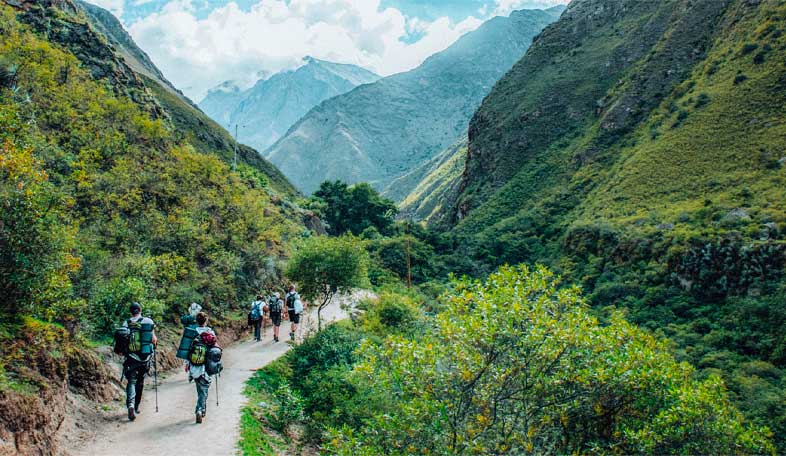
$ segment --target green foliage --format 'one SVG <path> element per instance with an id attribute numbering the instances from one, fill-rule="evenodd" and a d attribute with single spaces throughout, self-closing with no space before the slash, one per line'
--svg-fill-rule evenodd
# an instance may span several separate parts
<path id="1" fill-rule="evenodd" d="M 367 342 L 362 349 L 363 361 L 356 367 L 353 380 L 369 399 L 374 416 L 362 428 L 335 430 L 327 451 L 333 454 L 427 454 L 611 453 L 694 454 L 698 449 L 738 454 L 775 453 L 766 430 L 743 426 L 738 412 L 730 404 L 723 385 L 716 377 L 700 383 L 692 379 L 692 369 L 669 356 L 667 344 L 632 326 L 615 313 L 604 325 L 590 315 L 576 288 L 559 289 L 553 275 L 544 268 L 503 268 L 485 282 L 457 281 L 445 311 L 436 317 L 436 329 L 415 340 L 392 336 L 380 347 Z"/>
<path id="2" fill-rule="evenodd" d="M 70 299 L 71 285 L 70 277 L 79 267 L 80 261 L 73 253 L 75 237 L 75 228 L 65 216 L 71 202 L 50 183 L 46 172 L 41 169 L 41 163 L 33 157 L 32 151 L 28 148 L 20 149 L 12 140 L 14 131 L 21 128 L 18 117 L 6 111 L 0 111 L 0 141 L 4 141 L 0 150 L 0 292 L 3 296 L 0 306 L 0 317 L 17 318 L 25 314 L 48 318 Z"/>
<path id="3" fill-rule="evenodd" d="M 383 291 L 378 298 L 370 302 L 362 320 L 363 329 L 367 332 L 382 337 L 388 334 L 411 334 L 418 326 L 419 320 L 423 318 L 421 309 L 423 308 L 422 297 L 414 297 L 389 291 Z"/>
<path id="4" fill-rule="evenodd" d="M 391 201 L 383 198 L 368 183 L 362 183 L 350 186 L 340 181 L 324 181 L 315 193 L 313 198 L 323 205 L 322 214 L 330 233 L 334 235 L 342 235 L 349 232 L 357 236 L 372 227 L 381 233 L 386 233 L 392 224 L 397 211 L 396 205 Z"/>
<path id="5" fill-rule="evenodd" d="M 242 164 L 236 174 L 203 143 L 179 136 L 167 118 L 155 117 L 127 98 L 114 95 L 108 82 L 94 80 L 72 55 L 39 38 L 17 20 L 11 6 L 0 7 L 0 53 L 3 67 L 13 68 L 13 82 L 0 89 L 0 127 L 4 166 L 14 167 L 2 172 L 3 226 L 14 227 L 9 246 L 2 245 L 3 265 L 13 270 L 2 277 L 16 284 L 13 306 L 21 306 L 25 312 L 67 323 L 80 324 L 97 337 L 104 336 L 132 299 L 139 299 L 147 311 L 158 317 L 189 302 L 200 301 L 217 314 L 254 294 L 265 283 L 276 279 L 275 259 L 287 253 L 286 243 L 301 231 L 276 205 L 282 203 L 269 187 L 283 188 L 279 182 L 268 183 L 266 174 Z M 173 113 L 173 123 L 188 121 L 188 110 Z M 85 305 L 91 318 L 81 319 L 79 312 Z M 25 296 L 24 288 L 44 291 Z"/>
<path id="6" fill-rule="evenodd" d="M 282 383 L 274 392 L 270 397 L 272 402 L 267 410 L 266 417 L 274 429 L 282 433 L 286 433 L 289 427 L 303 418 L 303 401 L 301 397 L 290 388 L 288 384 Z"/>
<path id="7" fill-rule="evenodd" d="M 288 379 L 291 375 L 291 370 L 285 359 L 279 358 L 256 372 L 247 382 L 244 393 L 249 399 L 248 404 L 241 410 L 240 435 L 239 449 L 244 456 L 270 456 L 278 454 L 280 449 L 285 446 L 285 442 L 279 437 L 268 432 L 265 426 L 268 422 L 267 415 L 271 414 L 272 395 L 282 386 L 286 387 Z"/>
<path id="8" fill-rule="evenodd" d="M 337 293 L 348 293 L 354 288 L 362 286 L 368 282 L 368 256 L 361 243 L 357 238 L 350 236 L 337 237 L 339 238 L 315 237 L 307 239 L 300 245 L 286 267 L 286 276 L 299 284 L 299 291 L 305 299 L 317 301 L 319 325 L 321 329 L 321 310 L 328 305 L 333 296 Z"/>

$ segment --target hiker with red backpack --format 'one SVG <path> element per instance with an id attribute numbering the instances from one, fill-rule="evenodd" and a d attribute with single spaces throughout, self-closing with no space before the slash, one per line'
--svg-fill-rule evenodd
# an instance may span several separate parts
<path id="1" fill-rule="evenodd" d="M 204 312 L 199 312 L 196 316 L 197 327 L 195 328 L 196 334 L 190 346 L 186 368 L 189 373 L 189 382 L 194 381 L 196 386 L 197 398 L 195 413 L 197 423 L 202 423 L 206 413 L 207 401 L 209 389 L 212 382 L 212 376 L 219 374 L 222 368 L 220 362 L 221 350 L 217 343 L 215 332 L 207 325 L 208 318 Z"/>
<path id="2" fill-rule="evenodd" d="M 133 302 L 130 307 L 131 315 L 115 333 L 115 352 L 125 356 L 123 367 L 123 377 L 127 380 L 126 391 L 126 404 L 129 420 L 134 421 L 137 415 L 141 413 L 140 407 L 144 385 L 144 379 L 150 369 L 150 365 L 157 343 L 157 338 L 154 331 L 155 325 L 152 319 L 141 316 L 142 306 L 137 302 Z"/>

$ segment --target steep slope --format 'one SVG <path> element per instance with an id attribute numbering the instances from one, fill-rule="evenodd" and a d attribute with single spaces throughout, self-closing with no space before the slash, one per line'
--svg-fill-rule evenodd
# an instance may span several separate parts
<path id="1" fill-rule="evenodd" d="M 229 130 L 240 124 L 239 135 L 243 141 L 260 150 L 264 150 L 277 141 L 294 123 L 315 106 L 325 100 L 345 93 L 360 85 L 371 83 L 379 79 L 378 75 L 356 66 L 329 62 L 307 57 L 304 64 L 297 69 L 276 74 L 269 78 L 259 80 L 254 86 L 244 91 L 225 83 L 210 91 L 199 107 Z"/>
<path id="2" fill-rule="evenodd" d="M 446 50 L 429 58 L 419 67 L 409 72 L 390 76 L 372 84 L 359 87 L 347 94 L 328 100 L 311 111 L 265 153 L 302 191 L 313 192 L 324 179 L 343 180 L 350 183 L 369 181 L 393 199 L 403 199 L 415 185 L 387 188 L 390 182 L 423 164 L 456 141 L 466 130 L 468 121 L 482 99 L 501 75 L 520 57 L 543 27 L 557 18 L 561 8 L 546 11 L 530 10 L 515 12 L 508 18 L 500 17 L 489 20 L 477 30 L 464 36 Z"/>
<path id="3" fill-rule="evenodd" d="M 22 20 L 33 26 L 38 33 L 44 34 L 53 42 L 63 46 L 75 55 L 96 79 L 106 78 L 116 94 L 129 97 L 155 116 L 166 118 L 181 137 L 189 139 L 200 152 L 215 154 L 227 162 L 233 161 L 236 143 L 228 133 L 201 111 L 165 78 L 148 57 L 133 41 L 116 18 L 106 10 L 85 2 L 49 1 L 43 2 L 10 2 L 22 6 L 26 12 L 20 16 Z M 273 188 L 283 195 L 295 195 L 296 191 L 280 171 L 249 147 L 238 145 L 238 159 L 262 173 Z M 57 11 L 67 11 L 66 15 L 57 14 Z"/>
<path id="4" fill-rule="evenodd" d="M 204 149 L 177 128 L 178 117 L 189 112 L 170 110 L 171 106 L 189 106 L 161 85 L 132 71 L 103 35 L 95 30 L 79 6 L 69 0 L 25 2 L 10 0 L 0 2 L 0 264 L 0 408 L 0 455 L 64 454 L 58 440 L 69 435 L 68 421 L 87 428 L 93 422 L 74 415 L 74 408 L 82 407 L 94 415 L 97 403 L 114 399 L 116 376 L 104 363 L 89 340 L 104 342 L 127 312 L 129 302 L 138 301 L 159 324 L 161 367 L 176 365 L 172 351 L 176 317 L 187 302 L 201 302 L 217 324 L 227 327 L 242 314 L 239 307 L 267 283 L 279 281 L 276 261 L 289 253 L 289 242 L 306 231 L 301 215 L 260 170 L 241 162 L 236 172 L 211 149 Z"/>
<path id="5" fill-rule="evenodd" d="M 703 375 L 722 374 L 750 419 L 773 426 L 782 452 L 786 447 L 786 413 L 783 408 L 786 319 L 784 267 L 786 263 L 786 170 L 786 118 L 782 115 L 786 97 L 786 3 L 774 0 L 666 0 L 662 2 L 574 0 L 559 21 L 545 30 L 518 64 L 498 83 L 471 121 L 466 165 L 455 204 L 442 213 L 454 223 L 450 232 L 456 264 L 468 265 L 464 258 L 475 260 L 467 272 L 481 273 L 500 263 L 546 263 L 587 290 L 594 305 L 624 307 L 634 322 L 662 331 L 676 341 L 678 355 L 703 369 Z"/>
<path id="6" fill-rule="evenodd" d="M 400 204 L 399 217 L 413 220 L 422 221 L 431 226 L 445 226 L 446 218 L 452 215 L 451 211 L 455 204 L 455 198 L 458 193 L 461 177 L 466 165 L 467 140 L 464 139 L 446 149 L 430 161 L 392 182 L 391 187 L 415 188 Z"/>

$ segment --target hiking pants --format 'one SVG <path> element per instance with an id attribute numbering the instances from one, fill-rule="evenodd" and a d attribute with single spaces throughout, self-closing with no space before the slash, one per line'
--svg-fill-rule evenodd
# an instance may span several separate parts
<path id="1" fill-rule="evenodd" d="M 255 340 L 260 341 L 261 339 L 261 329 L 264 317 L 261 317 L 260 319 L 255 322 L 254 323 L 254 336 Z"/>
<path id="2" fill-rule="evenodd" d="M 202 412 L 206 411 L 208 395 L 211 381 L 203 376 L 193 379 L 196 385 L 197 397 L 197 402 L 196 406 L 195 413 L 202 411 Z"/>
<path id="3" fill-rule="evenodd" d="M 126 393 L 127 397 L 126 404 L 127 407 L 132 407 L 139 408 L 139 404 L 141 403 L 145 376 L 148 370 L 147 363 L 131 362 L 127 361 L 124 365 L 125 372 L 125 376 L 127 380 Z"/>

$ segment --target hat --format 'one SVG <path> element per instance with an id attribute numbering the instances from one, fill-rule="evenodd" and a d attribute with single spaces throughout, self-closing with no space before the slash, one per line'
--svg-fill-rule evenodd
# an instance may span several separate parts
<path id="1" fill-rule="evenodd" d="M 141 312 L 142 308 L 141 304 L 140 304 L 137 302 L 133 302 L 130 307 L 130 311 L 132 314 L 136 314 Z"/>
<path id="2" fill-rule="evenodd" d="M 275 292 L 274 295 L 276 298 L 280 298 L 280 294 L 279 292 Z"/>

